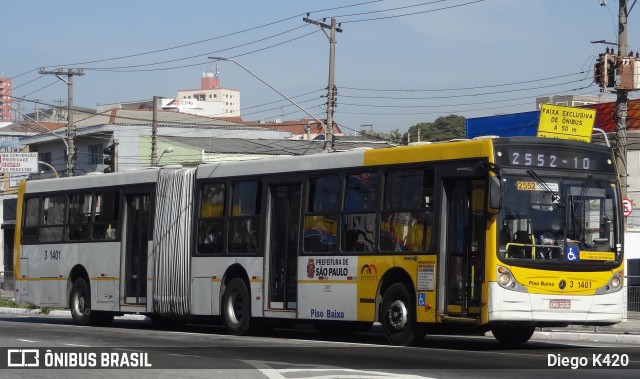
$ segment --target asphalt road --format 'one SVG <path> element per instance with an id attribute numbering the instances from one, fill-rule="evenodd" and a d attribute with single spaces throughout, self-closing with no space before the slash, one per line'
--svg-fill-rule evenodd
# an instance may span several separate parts
<path id="1" fill-rule="evenodd" d="M 148 366 L 134 369 L 136 378 L 185 377 L 320 378 L 502 378 L 552 377 L 573 378 L 635 378 L 640 367 L 640 347 L 618 344 L 532 341 L 519 348 L 505 348 L 489 336 L 428 336 L 419 347 L 389 347 L 379 331 L 343 336 L 322 335 L 309 328 L 280 329 L 258 336 L 240 337 L 227 335 L 224 327 L 208 325 L 189 325 L 173 330 L 160 330 L 146 321 L 116 320 L 111 328 L 74 326 L 70 319 L 48 316 L 2 315 L 0 319 L 0 378 L 39 377 L 43 378 L 101 376 L 110 377 L 132 377 L 132 369 L 106 369 L 102 367 L 125 367 Z M 23 363 L 33 363 L 36 350 L 39 366 L 48 368 L 33 369 L 7 366 Z M 616 364 L 627 367 L 607 367 Z M 61 369 L 70 365 L 77 368 Z"/>

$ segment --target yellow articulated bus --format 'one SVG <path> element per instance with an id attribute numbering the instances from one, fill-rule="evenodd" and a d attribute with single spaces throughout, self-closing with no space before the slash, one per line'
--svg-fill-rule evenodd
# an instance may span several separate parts
<path id="1" fill-rule="evenodd" d="M 379 321 L 390 344 L 413 345 L 431 331 L 476 332 L 491 330 L 500 343 L 515 344 L 527 342 L 537 326 L 614 324 L 622 320 L 623 241 L 620 191 L 611 149 L 600 145 L 561 140 L 520 137 L 481 139 L 297 157 L 205 164 L 192 168 L 164 168 L 91 176 L 30 181 L 20 186 L 14 262 L 17 300 L 37 305 L 70 308 L 75 324 L 104 326 L 123 313 L 146 314 L 155 322 L 223 320 L 231 334 L 245 335 L 274 321 L 311 322 L 321 331 L 360 331 Z"/>

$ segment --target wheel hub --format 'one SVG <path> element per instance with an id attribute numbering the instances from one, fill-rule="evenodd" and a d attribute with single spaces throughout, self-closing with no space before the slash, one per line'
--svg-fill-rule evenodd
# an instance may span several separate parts
<path id="1" fill-rule="evenodd" d="M 403 330 L 408 322 L 408 313 L 407 308 L 404 302 L 400 300 L 396 300 L 390 305 L 388 315 L 388 319 L 390 326 L 397 330 Z"/>
<path id="2" fill-rule="evenodd" d="M 227 304 L 228 314 L 232 322 L 238 324 L 243 317 L 243 299 L 238 293 L 234 293 L 234 294 L 230 296 Z"/>

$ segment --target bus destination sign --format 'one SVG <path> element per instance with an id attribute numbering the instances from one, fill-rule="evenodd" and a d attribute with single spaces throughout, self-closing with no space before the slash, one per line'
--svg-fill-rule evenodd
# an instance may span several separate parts
<path id="1" fill-rule="evenodd" d="M 579 151 L 566 148 L 561 150 L 557 149 L 552 150 L 541 146 L 533 147 L 520 147 L 514 146 L 503 149 L 496 149 L 496 163 L 505 166 L 513 166 L 525 168 L 539 168 L 562 169 L 585 171 L 593 171 L 614 172 L 614 166 L 610 155 L 605 153 L 590 151 Z"/>

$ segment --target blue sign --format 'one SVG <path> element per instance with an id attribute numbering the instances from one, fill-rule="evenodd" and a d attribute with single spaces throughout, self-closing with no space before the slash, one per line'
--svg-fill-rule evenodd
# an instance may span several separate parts
<path id="1" fill-rule="evenodd" d="M 418 300 L 417 302 L 418 306 L 425 306 L 426 304 L 426 294 L 424 293 L 418 293 Z"/>
<path id="2" fill-rule="evenodd" d="M 579 255 L 578 248 L 576 247 L 567 247 L 566 252 L 566 259 L 569 261 L 578 261 L 579 259 Z"/>

